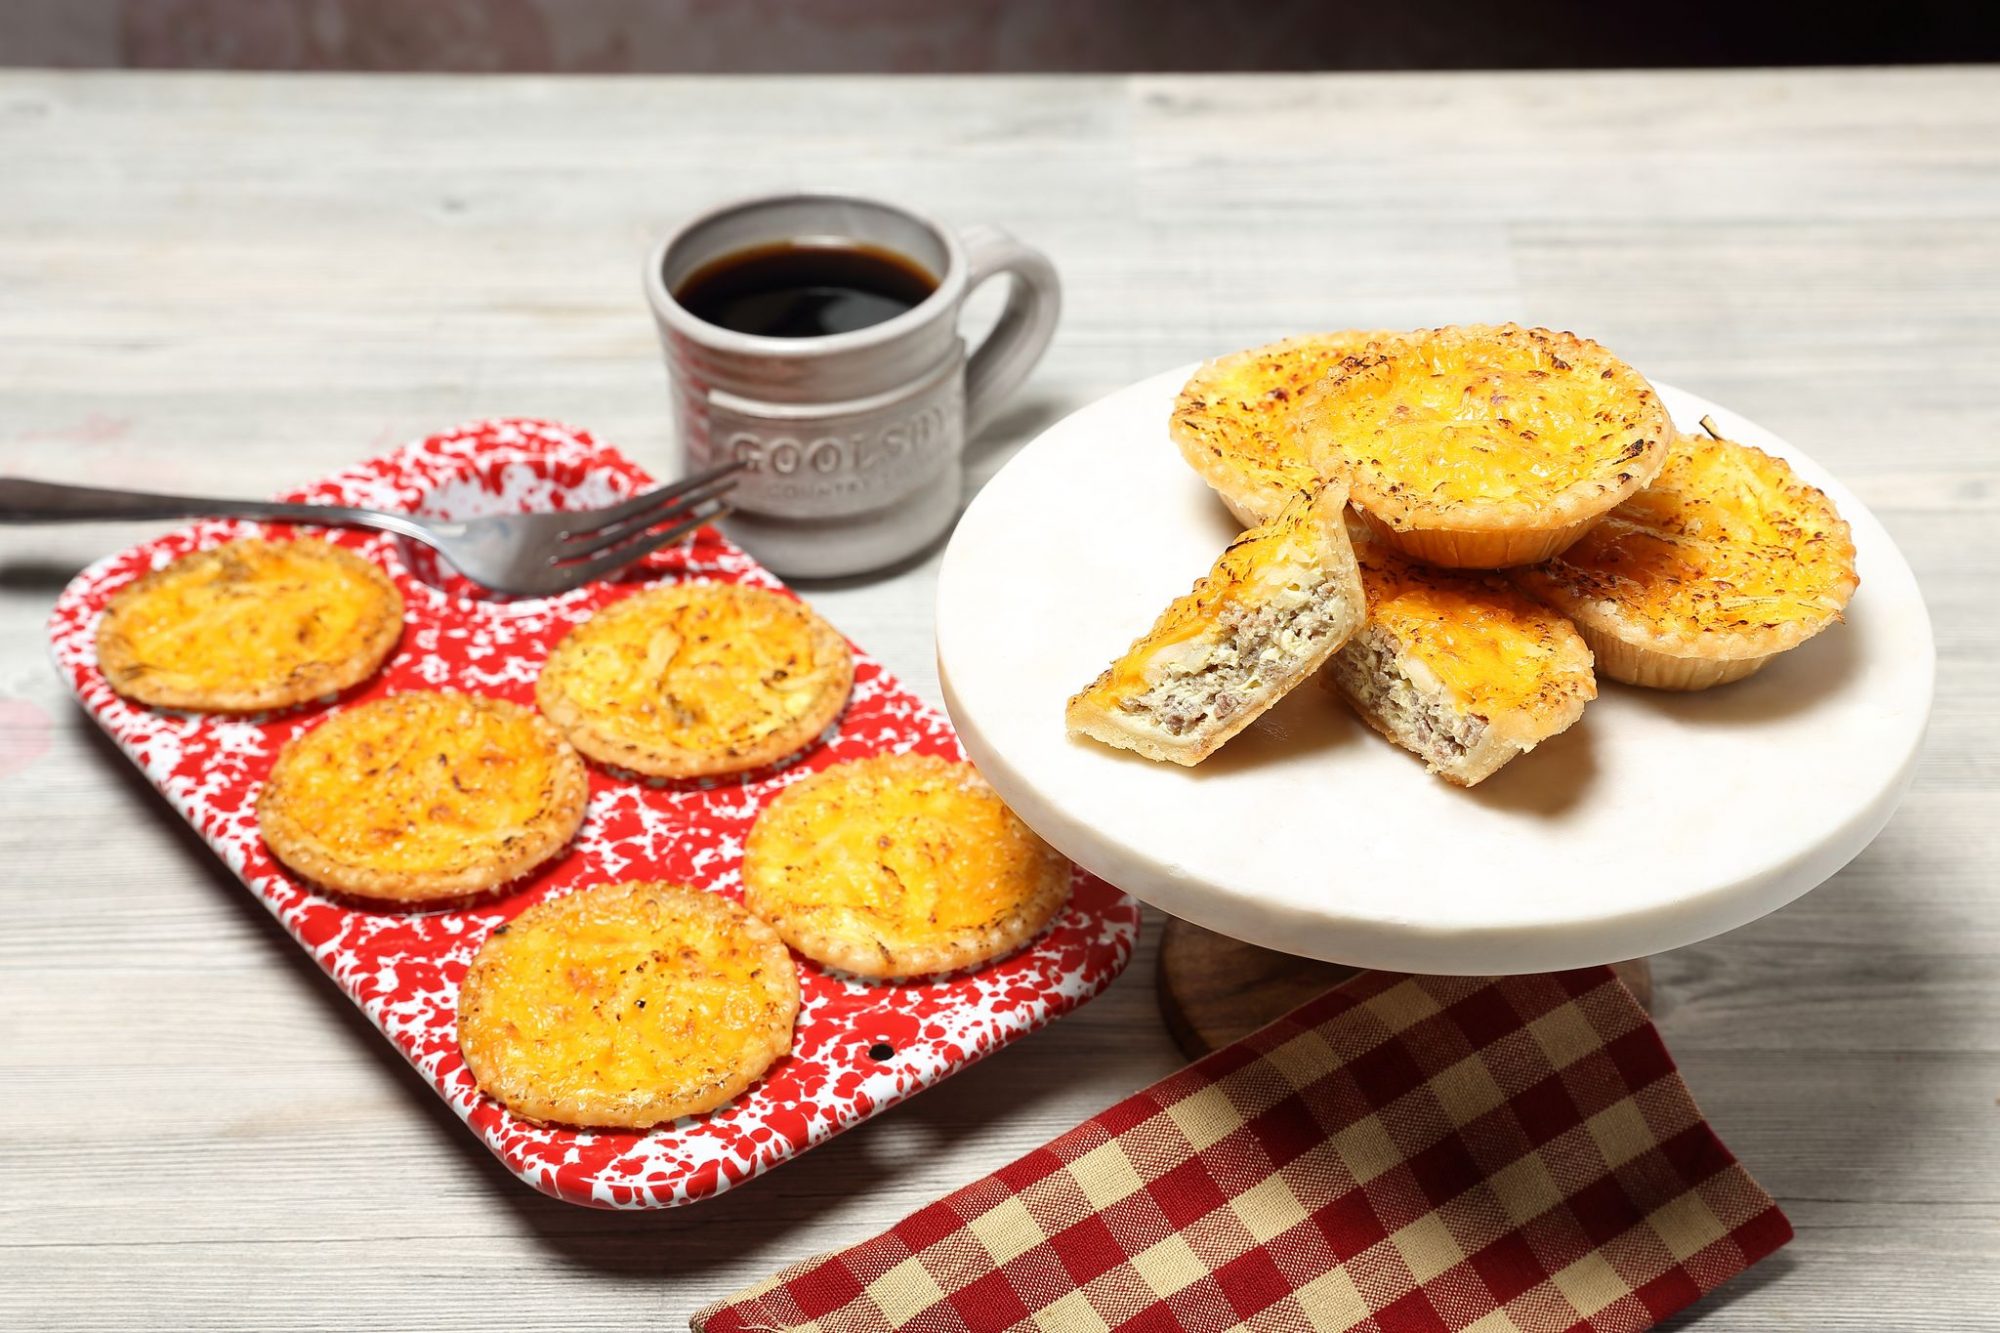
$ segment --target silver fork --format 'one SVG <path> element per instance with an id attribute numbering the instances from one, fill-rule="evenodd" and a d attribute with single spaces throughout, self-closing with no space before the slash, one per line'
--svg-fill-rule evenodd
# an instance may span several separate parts
<path id="1" fill-rule="evenodd" d="M 346 506 L 161 495 L 0 477 L 0 524 L 232 517 L 376 529 L 402 535 L 432 548 L 464 576 L 496 592 L 511 596 L 549 596 L 610 576 L 657 549 L 731 512 L 723 497 L 746 464 L 735 462 L 705 471 L 607 507 L 558 513 L 499 514 L 463 520 L 432 519 L 410 514 Z"/>

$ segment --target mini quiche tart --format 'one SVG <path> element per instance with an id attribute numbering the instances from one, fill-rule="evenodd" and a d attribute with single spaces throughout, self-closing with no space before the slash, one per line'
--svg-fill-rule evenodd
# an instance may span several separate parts
<path id="1" fill-rule="evenodd" d="M 325 888 L 366 898 L 411 903 L 452 902 L 504 884 L 535 868 L 565 847 L 584 821 L 588 791 L 584 764 L 548 723 L 531 709 L 507 701 L 455 693 L 419 691 L 388 696 L 349 707 L 284 745 L 258 800 L 259 829 L 273 854 L 289 868 Z"/>
<path id="2" fill-rule="evenodd" d="M 743 865 L 745 904 L 799 952 L 829 967 L 874 980 L 947 972 L 998 958 L 1026 944 L 1052 920 L 1069 897 L 1071 864 L 1026 827 L 970 765 L 918 754 L 898 754 L 838 764 L 788 786 L 757 818 L 746 843 Z"/>
<path id="3" fill-rule="evenodd" d="M 597 761 L 657 777 L 686 778 L 740 772 L 774 762 L 806 746 L 841 714 L 854 681 L 851 653 L 842 636 L 801 601 L 761 588 L 734 584 L 686 583 L 640 592 L 606 608 L 568 634 L 550 654 L 537 682 L 537 704 L 583 754 Z"/>
<path id="4" fill-rule="evenodd" d="M 121 695 L 154 706 L 222 712 L 246 712 L 287 707 L 340 691 L 372 676 L 393 649 L 403 628 L 403 602 L 393 582 L 376 565 L 340 547 L 315 538 L 280 542 L 246 538 L 183 556 L 122 588 L 110 601 L 97 629 L 97 660 L 107 680 Z"/>
<path id="5" fill-rule="evenodd" d="M 1368 602 L 1368 624 L 1326 665 L 1320 680 L 1384 737 L 1422 758 L 1431 772 L 1458 786 L 1475 786 L 1517 756 L 1573 725 L 1596 692 L 1590 651 L 1571 623 L 1492 576 L 1431 568 L 1406 559 L 1357 531 L 1355 545 Z"/>
<path id="6" fill-rule="evenodd" d="M 742 1093 L 790 1050 L 801 992 L 791 956 L 776 933 L 737 904 L 712 893 L 663 883 L 635 882 L 593 887 L 531 906 L 493 932 L 474 958 L 459 991 L 459 1046 L 479 1087 L 514 1112 L 537 1122 L 636 1130 L 715 1109 Z"/>
<path id="7" fill-rule="evenodd" d="M 1543 561 L 1565 548 L 1607 511 L 1648 484 L 1663 465 L 1674 428 L 1654 389 L 1635 371 L 1599 345 L 1571 333 L 1509 326 L 1451 326 L 1369 347 L 1343 361 L 1309 392 L 1298 419 L 1323 473 L 1349 472 L 1352 503 L 1373 531 L 1395 550 L 1433 565 L 1493 569 Z"/>
<path id="8" fill-rule="evenodd" d="M 1627 500 L 1551 563 L 1513 573 L 1517 585 L 1570 617 L 1592 645 L 1603 673 L 1624 683 L 1669 690 L 1697 690 L 1740 679 L 1839 620 L 1858 583 L 1849 528 L 1825 494 L 1797 478 L 1785 461 L 1727 439 L 1682 435 L 1653 485 Z"/>
<path id="9" fill-rule="evenodd" d="M 1246 532 L 1226 550 L 1190 593 L 1172 602 L 1145 635 L 1067 704 L 1065 719 L 1071 733 L 1154 759 L 1190 766 L 1199 763 L 1318 669 L 1362 624 L 1365 614 L 1361 582 L 1344 524 L 1345 486 L 1336 479 L 1310 494 L 1299 492 L 1274 520 Z"/>
<path id="10" fill-rule="evenodd" d="M 1295 494 L 1315 489 L 1320 481 L 1314 460 L 1293 420 L 1305 393 L 1348 358 L 1372 345 L 1389 346 L 1401 335 L 1385 332 L 1346 331 L 1299 336 L 1210 360 L 1190 378 L 1178 396 L 1168 429 L 1187 462 L 1219 495 L 1239 521 L 1249 527 L 1273 519 Z"/>

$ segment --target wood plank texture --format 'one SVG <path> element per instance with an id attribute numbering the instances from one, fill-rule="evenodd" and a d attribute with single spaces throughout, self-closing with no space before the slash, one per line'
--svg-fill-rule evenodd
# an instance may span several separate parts
<path id="1" fill-rule="evenodd" d="M 667 393 L 637 272 L 653 234 L 717 197 L 813 183 L 886 193 L 963 222 L 999 222 L 1051 253 L 1067 281 L 1067 314 L 1048 360 L 972 457 L 974 486 L 1037 428 L 1100 394 L 1172 365 L 1303 329 L 1513 317 L 1591 332 L 1657 377 L 1725 402 L 1808 448 L 1872 504 L 1916 566 L 1937 623 L 1940 684 L 1930 743 L 1907 805 L 1872 848 L 1824 888 L 1760 923 L 1655 960 L 1658 1021 L 1717 1128 L 1798 1222 L 1797 1245 L 1674 1325 L 1715 1329 L 2000 1329 L 2000 616 L 2000 73 L 1932 70 L 1769 73 L 1066 79 L 601 80 L 0 74 L 0 470 L 63 479 L 262 494 L 471 415 L 527 412 L 572 420 L 670 467 Z M 850 1242 L 1040 1142 L 1180 1062 L 1153 1004 L 1152 934 L 1127 976 L 1093 1006 L 743 1190 L 674 1215 L 597 1215 L 545 1200 L 508 1178 L 73 709 L 44 659 L 40 627 L 57 590 L 79 567 L 144 531 L 97 526 L 0 534 L 0 1121 L 0 1327 L 483 1328 L 678 1327 L 694 1307 L 803 1255 Z M 935 552 L 892 577 L 806 587 L 821 608 L 931 699 Z"/>

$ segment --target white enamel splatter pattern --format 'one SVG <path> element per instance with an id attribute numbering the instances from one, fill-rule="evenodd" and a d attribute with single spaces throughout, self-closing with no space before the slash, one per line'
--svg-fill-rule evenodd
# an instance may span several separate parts
<path id="1" fill-rule="evenodd" d="M 1139 925 L 1135 902 L 1079 870 L 1069 905 L 1048 930 L 1016 955 L 966 973 L 885 987 L 843 979 L 800 960 L 803 1001 L 793 1053 L 730 1106 L 645 1134 L 586 1132 L 520 1120 L 478 1092 L 457 1050 L 456 989 L 472 954 L 493 928 L 533 902 L 592 883 L 655 877 L 737 896 L 743 838 L 758 809 L 786 782 L 835 762 L 893 750 L 962 755 L 950 725 L 857 649 L 855 689 L 845 714 L 807 751 L 741 778 L 667 782 L 593 770 L 586 825 L 569 851 L 506 890 L 461 909 L 418 914 L 333 899 L 293 879 L 268 854 L 256 829 L 255 796 L 279 747 L 337 707 L 402 689 L 451 688 L 532 702 L 533 682 L 551 643 L 607 602 L 664 579 L 689 578 L 782 585 L 710 528 L 621 579 L 541 601 L 488 601 L 425 553 L 388 536 L 336 530 L 323 535 L 379 562 L 399 584 L 408 608 L 404 637 L 381 674 L 337 699 L 269 715 L 228 719 L 148 709 L 117 697 L 95 668 L 94 632 L 103 605 L 118 587 L 184 553 L 250 533 L 250 525 L 209 521 L 113 556 L 84 571 L 63 593 L 50 620 L 51 655 L 85 708 L 257 896 L 503 1162 L 535 1188 L 575 1203 L 627 1209 L 679 1205 L 719 1192 L 889 1106 L 1097 994 L 1129 961 Z M 289 497 L 463 516 L 480 512 L 591 507 L 633 492 L 649 481 L 630 461 L 579 432 L 539 421 L 478 422 L 346 470 Z"/>

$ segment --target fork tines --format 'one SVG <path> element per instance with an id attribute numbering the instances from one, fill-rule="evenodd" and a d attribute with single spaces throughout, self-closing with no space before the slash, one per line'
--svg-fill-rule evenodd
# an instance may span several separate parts
<path id="1" fill-rule="evenodd" d="M 580 583 L 606 576 L 732 512 L 722 497 L 736 485 L 736 475 L 749 465 L 737 461 L 700 472 L 608 507 L 575 514 L 579 526 L 562 534 L 564 544 L 549 564 Z"/>

